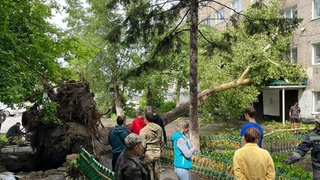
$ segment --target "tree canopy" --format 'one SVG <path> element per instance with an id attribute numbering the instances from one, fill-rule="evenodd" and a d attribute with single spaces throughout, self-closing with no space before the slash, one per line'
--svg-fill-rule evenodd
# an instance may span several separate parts
<path id="1" fill-rule="evenodd" d="M 225 116 L 229 112 L 228 118 L 233 118 L 239 116 L 243 108 L 248 106 L 251 102 L 255 101 L 259 91 L 268 81 L 276 79 L 285 79 L 294 83 L 300 77 L 304 76 L 303 69 L 298 65 L 285 61 L 284 54 L 287 50 L 291 37 L 291 33 L 300 21 L 299 19 L 286 19 L 282 17 L 280 9 L 282 1 L 272 1 L 270 6 L 266 6 L 260 3 L 255 4 L 241 14 L 235 14 L 232 19 L 226 20 L 230 26 L 223 32 L 217 30 L 210 26 L 205 26 L 200 23 L 199 30 L 199 77 L 201 90 L 237 79 L 246 68 L 250 67 L 249 77 L 251 82 L 249 86 L 232 89 L 215 96 L 203 110 L 209 114 L 213 114 L 217 111 Z M 181 81 L 185 89 L 187 87 L 189 66 L 188 57 L 190 43 L 189 38 L 189 12 L 191 5 L 189 1 L 171 3 L 167 1 L 160 2 L 148 1 L 137 1 L 135 5 L 127 1 L 109 1 L 104 4 L 97 0 L 91 0 L 90 19 L 81 25 L 91 25 L 85 35 L 96 36 L 102 32 L 98 37 L 103 44 L 111 43 L 108 48 L 100 49 L 110 55 L 110 49 L 115 47 L 112 52 L 128 52 L 126 59 L 128 66 L 116 66 L 122 68 L 116 75 L 121 88 L 135 90 L 146 90 L 150 83 L 155 88 L 164 91 L 173 84 L 177 84 Z M 210 3 L 218 3 L 212 0 L 205 5 L 210 7 Z M 105 74 L 104 80 L 113 73 Z M 116 42 L 123 46 L 115 46 Z M 91 27 L 95 24 L 100 24 L 99 26 Z M 82 33 L 84 28 L 78 28 Z M 109 17 L 107 22 L 104 17 Z M 108 65 L 111 61 L 106 61 Z"/>
<path id="2" fill-rule="evenodd" d="M 30 101 L 34 102 L 42 98 L 42 94 L 37 92 L 44 91 L 41 85 L 43 80 L 52 83 L 62 80 L 63 77 L 68 78 L 68 70 L 61 68 L 58 58 L 61 57 L 61 53 L 64 49 L 59 29 L 51 25 L 47 20 L 52 17 L 51 10 L 58 7 L 54 2 L 49 2 L 45 4 L 41 1 L 36 0 L 28 1 L 17 1 L 3 0 L 0 6 L 0 61 L 0 101 L 10 105 L 13 103 L 20 103 L 26 101 Z"/>
<path id="3" fill-rule="evenodd" d="M 189 23 L 190 1 L 172 3 L 168 1 L 139 1 L 135 2 L 110 0 L 103 3 L 99 0 L 87 0 L 88 6 L 83 6 L 80 1 L 68 0 L 65 9 L 69 16 L 66 20 L 69 27 L 68 31 L 63 32 L 48 23 L 47 19 L 52 17 L 52 9 L 57 9 L 58 5 L 53 2 L 45 4 L 35 0 L 28 3 L 20 1 L 14 2 L 5 0 L 1 5 L 1 49 L 0 100 L 6 103 L 19 102 L 41 97 L 32 95 L 44 90 L 41 85 L 43 80 L 52 83 L 71 78 L 71 72 L 77 72 L 89 81 L 100 107 L 108 108 L 115 102 L 114 93 L 119 93 L 119 105 L 125 105 L 124 92 L 129 91 L 146 91 L 149 86 L 162 93 L 156 92 L 160 97 L 171 87 L 176 84 L 176 94 L 179 94 L 181 87 L 187 89 L 189 66 L 190 28 Z M 239 116 L 239 110 L 254 100 L 264 84 L 273 79 L 284 79 L 294 83 L 304 74 L 303 69 L 296 64 L 291 64 L 284 60 L 283 54 L 287 50 L 292 31 L 300 20 L 296 19 L 284 19 L 280 14 L 280 6 L 283 1 L 273 1 L 269 7 L 257 3 L 241 14 L 236 14 L 235 19 L 227 20 L 231 24 L 225 32 L 219 31 L 210 26 L 199 24 L 199 71 L 200 91 L 238 78 L 249 65 L 250 71 L 248 75 L 251 85 L 226 91 L 215 96 L 206 106 L 203 111 L 213 114 L 212 110 L 225 114 L 229 112 Z M 60 56 L 67 62 L 69 70 L 64 69 L 59 62 Z M 202 8 L 216 2 L 209 0 L 207 4 L 198 4 Z M 234 107 L 231 111 L 228 106 Z"/>

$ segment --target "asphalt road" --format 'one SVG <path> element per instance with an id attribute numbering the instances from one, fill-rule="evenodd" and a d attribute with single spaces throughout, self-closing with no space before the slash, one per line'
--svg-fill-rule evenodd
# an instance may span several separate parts
<path id="1" fill-rule="evenodd" d="M 22 114 L 18 114 L 16 115 L 11 117 L 11 116 L 6 118 L 6 120 L 2 123 L 0 133 L 6 133 L 10 127 L 14 125 L 15 123 L 20 122 L 21 122 L 21 118 Z M 22 126 L 21 127 L 22 129 Z"/>

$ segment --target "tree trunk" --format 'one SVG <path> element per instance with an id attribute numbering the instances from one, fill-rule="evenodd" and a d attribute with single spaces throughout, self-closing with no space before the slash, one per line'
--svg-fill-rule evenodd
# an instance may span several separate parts
<path id="1" fill-rule="evenodd" d="M 191 137 L 193 144 L 198 148 L 196 149 L 200 149 L 199 123 L 198 122 L 198 108 L 197 104 L 198 86 L 198 80 L 197 82 L 198 76 L 198 0 L 191 0 L 190 14 L 191 18 L 190 31 L 190 71 L 189 84 L 190 100 L 189 109 L 190 127 Z"/>
<path id="2" fill-rule="evenodd" d="M 176 89 L 175 90 L 174 97 L 173 98 L 176 105 L 177 108 L 180 104 L 180 101 L 181 87 L 179 82 L 177 82 Z"/>
<path id="3" fill-rule="evenodd" d="M 152 110 L 152 85 L 149 85 L 148 88 L 147 97 L 147 101 L 146 112 L 151 112 Z"/>
<path id="4" fill-rule="evenodd" d="M 121 97 L 119 92 L 119 88 L 116 84 L 112 87 L 114 87 L 113 89 L 114 93 L 113 91 L 114 95 L 115 107 L 117 116 L 123 116 L 124 114 L 124 113 L 121 101 Z"/>
<path id="5" fill-rule="evenodd" d="M 199 107 L 204 104 L 205 101 L 211 96 L 218 92 L 228 89 L 247 84 L 250 82 L 250 79 L 245 79 L 245 75 L 249 72 L 250 68 L 248 67 L 242 74 L 239 78 L 240 79 L 231 82 L 216 86 L 217 87 L 210 88 L 203 91 L 197 96 L 197 106 Z M 169 111 L 162 115 L 163 120 L 165 125 L 170 123 L 177 119 L 178 118 L 185 115 L 189 113 L 189 106 L 190 102 L 186 102 L 175 108 Z"/>

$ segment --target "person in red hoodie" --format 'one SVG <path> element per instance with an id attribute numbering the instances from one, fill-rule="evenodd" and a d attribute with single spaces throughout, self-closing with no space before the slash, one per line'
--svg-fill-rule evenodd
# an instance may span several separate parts
<path id="1" fill-rule="evenodd" d="M 138 111 L 136 115 L 137 116 L 132 122 L 132 124 L 131 124 L 129 129 L 131 132 L 136 134 L 139 135 L 141 129 L 146 125 L 144 121 L 144 118 L 142 116 L 142 112 L 140 111 Z"/>

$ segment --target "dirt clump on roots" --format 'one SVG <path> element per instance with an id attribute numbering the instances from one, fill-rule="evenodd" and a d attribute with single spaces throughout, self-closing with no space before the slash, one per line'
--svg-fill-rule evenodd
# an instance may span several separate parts
<path id="1" fill-rule="evenodd" d="M 89 84 L 85 81 L 71 81 L 69 82 L 64 82 L 54 89 L 47 84 L 44 84 L 47 90 L 50 100 L 58 104 L 57 110 L 55 116 L 60 123 L 46 120 L 45 109 L 35 105 L 26 112 L 26 117 L 28 121 L 27 129 L 33 133 L 30 138 L 32 148 L 34 149 L 36 158 L 34 159 L 37 169 L 44 170 L 60 167 L 68 154 L 79 153 L 80 146 L 84 148 L 98 159 L 102 155 L 107 153 L 106 150 L 111 148 L 106 140 L 105 142 L 108 130 L 101 124 L 100 117 L 94 98 L 94 94 L 90 92 Z"/>

